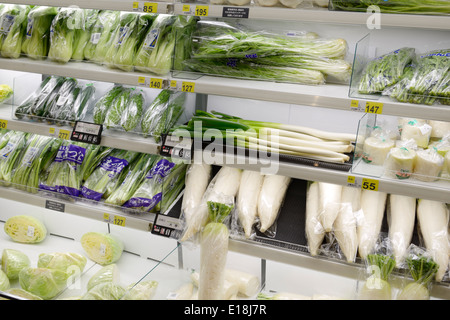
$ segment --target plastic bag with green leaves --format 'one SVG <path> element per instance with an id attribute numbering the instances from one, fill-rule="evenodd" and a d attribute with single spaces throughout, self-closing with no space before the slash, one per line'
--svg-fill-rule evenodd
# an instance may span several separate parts
<path id="1" fill-rule="evenodd" d="M 2 103 L 6 101 L 10 98 L 12 97 L 13 93 L 13 89 L 8 85 L 0 85 L 0 103 Z"/>
<path id="2" fill-rule="evenodd" d="M 93 9 L 84 9 L 84 20 L 83 22 L 84 28 L 80 28 L 75 31 L 75 37 L 73 45 L 73 49 L 72 60 L 76 60 L 81 61 L 85 59 L 85 49 L 91 37 L 91 33 L 98 18 L 99 10 Z"/>
<path id="3" fill-rule="evenodd" d="M 105 118 L 104 125 L 109 128 L 119 127 L 124 113 L 130 101 L 131 96 L 135 89 L 133 88 L 125 88 L 115 99 L 108 111 Z"/>
<path id="4" fill-rule="evenodd" d="M 115 100 L 125 89 L 122 85 L 116 85 L 109 89 L 107 93 L 96 102 L 94 106 L 93 117 L 94 123 L 99 124 L 104 124 L 106 116 L 110 108 L 112 107 Z"/>
<path id="5" fill-rule="evenodd" d="M 2 57 L 16 59 L 20 57 L 22 50 L 22 46 L 25 35 L 27 24 L 27 17 L 31 7 L 23 5 L 6 5 L 0 15 L 0 48 Z"/>
<path id="6" fill-rule="evenodd" d="M 126 131 L 131 131 L 135 130 L 138 126 L 142 117 L 145 105 L 145 98 L 142 90 L 134 93 L 131 97 L 128 104 L 126 106 L 121 118 L 120 123 L 121 127 Z"/>

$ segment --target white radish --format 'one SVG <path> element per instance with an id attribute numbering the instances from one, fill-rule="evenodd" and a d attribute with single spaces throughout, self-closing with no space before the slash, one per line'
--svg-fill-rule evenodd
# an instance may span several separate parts
<path id="1" fill-rule="evenodd" d="M 417 214 L 420 231 L 426 247 L 428 251 L 430 251 L 434 261 L 440 266 L 436 274 L 436 281 L 442 281 L 444 275 L 448 267 L 449 261 L 449 250 L 448 232 L 449 212 L 446 204 L 441 202 L 423 199 L 418 199 Z"/>
<path id="2" fill-rule="evenodd" d="M 264 175 L 256 171 L 244 170 L 241 176 L 240 185 L 237 198 L 237 210 L 239 221 L 244 230 L 245 237 L 250 238 L 252 234 L 253 226 L 256 220 L 258 203 L 258 200 L 264 178 Z"/>
<path id="3" fill-rule="evenodd" d="M 330 232 L 332 230 L 333 226 L 335 220 L 338 215 L 341 203 L 342 189 L 342 185 L 333 184 L 331 183 L 319 182 L 319 203 L 320 219 L 323 226 L 326 232 Z"/>
<path id="4" fill-rule="evenodd" d="M 339 212 L 333 226 L 335 236 L 343 253 L 346 258 L 347 262 L 354 262 L 356 258 L 358 247 L 357 224 L 356 214 L 360 209 L 360 205 L 361 189 L 344 186 L 342 189 L 341 204 Z"/>
<path id="5" fill-rule="evenodd" d="M 311 300 L 311 297 L 289 292 L 281 292 L 271 296 L 268 294 L 262 293 L 258 294 L 258 300 Z"/>
<path id="6" fill-rule="evenodd" d="M 229 300 L 231 299 L 238 294 L 239 288 L 238 284 L 225 278 L 224 280 L 223 287 L 222 297 L 221 299 L 225 300 Z M 200 279 L 200 274 L 197 272 L 193 272 L 191 275 L 191 279 L 193 284 L 198 287 L 199 287 Z M 226 277 L 226 272 L 225 275 Z"/>
<path id="7" fill-rule="evenodd" d="M 242 170 L 235 168 L 223 166 L 213 178 L 203 196 L 200 204 L 192 215 L 190 223 L 186 227 L 183 235 L 180 241 L 185 241 L 189 239 L 199 232 L 204 227 L 208 221 L 208 212 L 207 201 L 220 201 L 220 197 L 236 197 L 239 187 Z"/>
<path id="8" fill-rule="evenodd" d="M 358 222 L 357 232 L 358 234 L 358 248 L 360 257 L 365 259 L 373 250 L 378 239 L 384 215 L 387 196 L 387 193 L 378 191 L 362 190 L 361 195 L 361 208 L 363 217 Z"/>
<path id="9" fill-rule="evenodd" d="M 389 211 L 388 220 L 389 230 L 388 234 L 397 266 L 398 267 L 402 266 L 412 239 L 414 228 L 416 213 L 416 198 L 400 195 L 391 194 L 389 197 Z"/>
<path id="10" fill-rule="evenodd" d="M 259 196 L 258 201 L 258 216 L 260 221 L 260 225 L 259 230 L 263 233 L 267 231 L 274 223 L 277 217 L 283 201 L 287 190 L 292 178 L 279 175 L 266 175 L 263 182 Z"/>
<path id="11" fill-rule="evenodd" d="M 173 293 L 170 293 L 167 299 L 170 300 L 189 300 L 193 296 L 194 290 L 194 285 L 190 282 L 183 285 Z"/>
<path id="12" fill-rule="evenodd" d="M 185 217 L 188 226 L 191 222 L 192 216 L 194 212 L 199 206 L 201 203 L 202 198 L 208 186 L 210 180 L 211 170 L 212 166 L 204 163 L 199 164 L 197 163 L 192 163 L 189 167 L 186 173 L 185 189 L 182 202 L 182 206 L 181 210 Z"/>
<path id="13" fill-rule="evenodd" d="M 260 283 L 259 278 L 255 275 L 238 270 L 232 269 L 226 269 L 225 273 L 225 277 L 226 281 L 236 284 L 238 289 L 238 293 L 243 295 L 247 297 L 251 297 L 257 293 L 260 287 Z"/>
<path id="14" fill-rule="evenodd" d="M 319 220 L 319 182 L 312 182 L 309 187 L 307 192 L 306 205 L 306 217 L 305 230 L 308 243 L 309 252 L 312 256 L 316 256 L 323 241 L 325 234 L 325 232 Z"/>

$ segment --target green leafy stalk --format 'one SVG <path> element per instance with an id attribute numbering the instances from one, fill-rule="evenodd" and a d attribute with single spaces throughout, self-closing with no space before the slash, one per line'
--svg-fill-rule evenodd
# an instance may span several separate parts
<path id="1" fill-rule="evenodd" d="M 126 88 L 120 93 L 114 101 L 111 107 L 108 111 L 106 115 L 104 124 L 105 124 L 107 128 L 116 127 L 120 126 L 121 120 L 125 111 L 127 107 L 130 102 L 130 99 L 134 89 L 130 88 Z"/>
<path id="2" fill-rule="evenodd" d="M 93 61 L 97 63 L 103 63 L 106 53 L 109 48 L 117 26 L 119 22 L 120 11 L 103 10 L 99 12 L 96 22 L 91 31 L 91 36 L 84 50 L 85 59 Z"/>
<path id="3" fill-rule="evenodd" d="M 1 54 L 3 57 L 16 59 L 19 58 L 22 51 L 22 46 L 24 38 L 26 33 L 27 21 L 27 17 L 29 12 L 31 8 L 30 6 L 16 5 L 6 5 L 1 14 L 0 15 L 0 22 L 3 18 L 4 23 L 8 18 L 9 26 L 8 30 L 3 30 L 4 34 L 0 36 L 0 44 Z"/>
<path id="4" fill-rule="evenodd" d="M 121 94 L 124 89 L 124 87 L 120 85 L 116 85 L 118 86 L 115 86 L 111 89 L 101 98 L 95 103 L 94 108 L 94 113 L 93 115 L 94 123 L 99 124 L 104 124 L 105 119 L 106 115 L 113 104 L 116 98 Z"/>
<path id="5" fill-rule="evenodd" d="M 445 0 L 412 0 L 408 1 L 400 0 L 391 0 L 387 1 L 379 0 L 353 0 L 349 1 L 339 0 L 330 0 L 330 7 L 334 10 L 357 11 L 362 11 L 366 12 L 368 7 L 372 5 L 375 5 L 379 7 L 382 13 L 412 14 L 449 14 L 450 10 L 450 4 Z"/>
<path id="6" fill-rule="evenodd" d="M 142 116 L 143 112 L 144 104 L 145 100 L 142 91 L 134 94 L 127 105 L 120 122 L 122 127 L 126 131 L 132 131 L 138 126 Z"/>
<path id="7" fill-rule="evenodd" d="M 91 37 L 91 33 L 94 26 L 98 18 L 99 10 L 91 9 L 84 9 L 84 20 L 83 22 L 84 28 L 80 28 L 75 30 L 75 37 L 73 45 L 73 53 L 71 59 L 81 61 L 85 59 L 85 54 L 84 54 L 86 46 L 89 42 Z"/>
<path id="8" fill-rule="evenodd" d="M 231 212 L 232 211 L 234 206 L 230 206 L 230 205 L 218 202 L 210 201 L 207 202 L 209 214 L 209 220 L 212 222 L 218 223 L 222 223 Z"/>

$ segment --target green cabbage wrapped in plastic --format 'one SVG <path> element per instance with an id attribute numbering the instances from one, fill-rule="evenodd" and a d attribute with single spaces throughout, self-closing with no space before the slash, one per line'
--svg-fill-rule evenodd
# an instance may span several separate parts
<path id="1" fill-rule="evenodd" d="M 105 283 L 115 283 L 115 284 L 119 283 L 120 274 L 117 265 L 113 263 L 113 264 L 108 265 L 103 267 L 92 276 L 89 281 L 87 285 L 87 289 L 88 291 L 92 289 L 96 286 Z"/>
<path id="2" fill-rule="evenodd" d="M 7 289 L 6 293 L 22 298 L 29 300 L 43 300 L 43 299 L 35 295 L 20 288 L 12 288 L 8 290 Z"/>
<path id="3" fill-rule="evenodd" d="M 57 269 L 39 268 L 28 267 L 21 270 L 19 274 L 19 282 L 22 288 L 23 289 L 42 298 L 42 299 L 47 300 L 52 299 L 60 293 L 66 288 L 70 275 L 67 273 Z"/>
<path id="4" fill-rule="evenodd" d="M 80 300 L 119 300 L 122 298 L 126 291 L 123 287 L 117 284 L 110 282 L 105 282 L 107 283 L 102 283 L 94 287 L 85 294 Z"/>
<path id="5" fill-rule="evenodd" d="M 61 253 L 57 252 L 55 253 L 43 253 L 39 255 L 38 264 L 37 264 L 39 268 L 45 268 L 54 269 L 70 273 L 74 271 L 76 272 L 78 271 L 81 273 L 84 269 L 86 265 L 87 261 L 86 257 L 76 253 Z"/>
<path id="6" fill-rule="evenodd" d="M 11 237 L 11 239 L 17 242 L 24 243 L 37 243 L 42 242 L 45 238 L 47 234 L 47 230 L 44 224 L 38 219 L 32 216 L 26 215 L 19 215 L 11 217 L 7 220 L 4 226 L 4 230 L 7 235 Z"/>
<path id="7" fill-rule="evenodd" d="M 0 103 L 1 103 L 7 100 L 11 97 L 12 97 L 13 93 L 13 89 L 8 85 L 0 85 Z"/>
<path id="8" fill-rule="evenodd" d="M 4 249 L 2 255 L 2 269 L 10 280 L 15 280 L 19 278 L 19 274 L 21 270 L 30 266 L 31 264 L 30 260 L 27 255 L 22 252 L 18 250 L 12 249 Z"/>
<path id="9" fill-rule="evenodd" d="M 88 232 L 83 235 L 81 239 L 81 244 L 83 248 L 86 252 L 89 258 L 95 262 L 101 265 L 107 265 L 115 262 L 121 257 L 124 247 L 124 246 L 121 240 L 110 234 L 94 232 Z"/>
<path id="10" fill-rule="evenodd" d="M 10 283 L 9 279 L 4 271 L 0 270 L 0 291 L 5 291 L 9 289 L 10 287 Z"/>
<path id="11" fill-rule="evenodd" d="M 123 297 L 122 300 L 151 300 L 154 296 L 156 292 L 156 290 L 158 286 L 158 282 L 156 281 L 148 280 L 150 281 L 145 281 L 130 285 L 127 289 L 127 291 Z"/>
<path id="12" fill-rule="evenodd" d="M 6 5 L 0 16 L 0 45 L 2 57 L 18 59 L 22 51 L 22 46 L 26 31 L 27 25 L 27 16 L 30 10 L 30 6 L 18 5 Z"/>

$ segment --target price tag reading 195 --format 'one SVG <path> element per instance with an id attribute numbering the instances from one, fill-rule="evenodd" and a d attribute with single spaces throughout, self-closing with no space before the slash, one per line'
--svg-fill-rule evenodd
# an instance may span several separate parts
<path id="1" fill-rule="evenodd" d="M 200 5 L 196 6 L 195 12 L 195 16 L 201 16 L 205 17 L 208 16 L 209 7 L 207 6 L 203 6 Z"/>
<path id="2" fill-rule="evenodd" d="M 183 92 L 189 92 L 193 93 L 195 88 L 195 83 L 193 82 L 183 82 L 182 84 L 182 88 L 181 88 Z"/>

